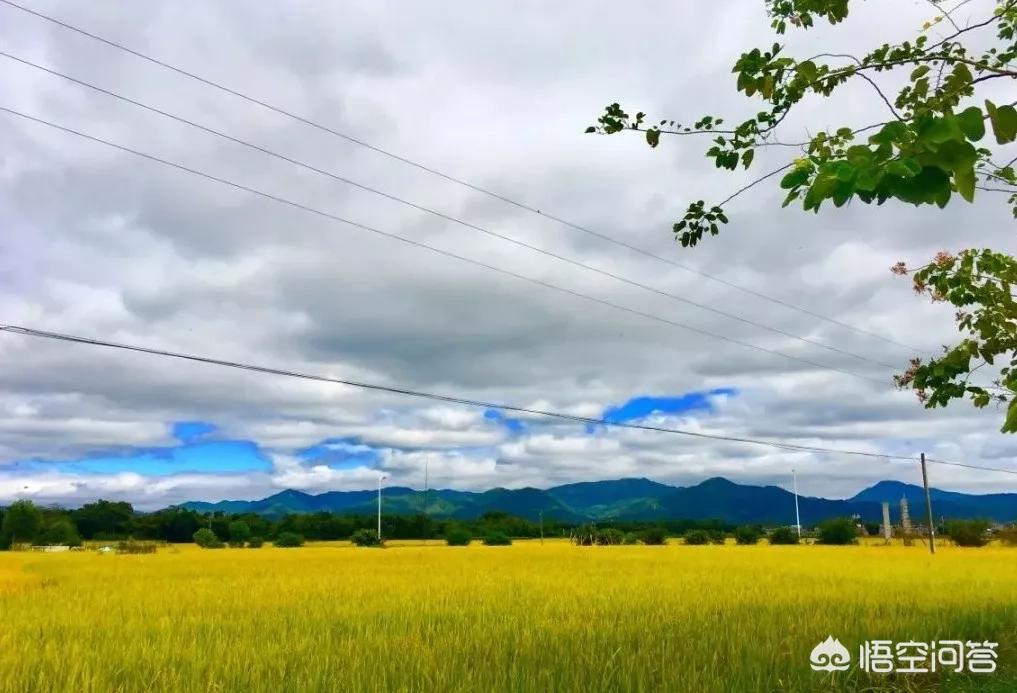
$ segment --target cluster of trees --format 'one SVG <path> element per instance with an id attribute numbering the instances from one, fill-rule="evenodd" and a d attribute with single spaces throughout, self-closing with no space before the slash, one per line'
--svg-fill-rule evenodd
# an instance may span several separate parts
<path id="1" fill-rule="evenodd" d="M 339 515 L 325 512 L 294 515 L 273 519 L 253 514 L 200 513 L 182 508 L 170 508 L 150 513 L 137 513 L 129 503 L 100 500 L 72 510 L 40 507 L 25 499 L 0 510 L 0 550 L 15 544 L 80 545 L 83 540 L 193 542 L 210 549 L 229 546 L 257 548 L 269 540 L 276 546 L 301 546 L 305 540 L 351 540 L 362 546 L 380 545 L 375 516 Z M 770 544 L 798 544 L 797 532 L 788 526 L 769 530 L 759 525 L 735 525 L 716 520 L 614 521 L 607 526 L 569 524 L 551 520 L 537 523 L 502 512 L 489 512 L 476 519 L 458 520 L 417 515 L 390 515 L 382 518 L 382 537 L 386 539 L 445 539 L 449 545 L 465 545 L 476 539 L 493 546 L 511 543 L 511 538 L 568 537 L 577 545 L 664 544 L 668 537 L 683 537 L 686 544 L 724 543 L 729 536 L 742 545 L 756 544 L 764 535 Z M 983 546 L 993 537 L 988 520 L 948 520 L 936 532 L 963 546 Z M 832 518 L 820 524 L 815 535 L 819 543 L 834 545 L 855 543 L 858 533 L 854 519 Z M 997 531 L 994 536 L 1004 543 L 1017 546 L 1017 527 Z"/>

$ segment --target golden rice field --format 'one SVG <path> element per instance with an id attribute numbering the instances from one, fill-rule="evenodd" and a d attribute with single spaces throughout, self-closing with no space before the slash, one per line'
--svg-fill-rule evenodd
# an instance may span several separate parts
<path id="1" fill-rule="evenodd" d="M 408 542 L 383 549 L 356 549 L 339 543 L 296 548 L 202 550 L 192 546 L 168 547 L 153 555 L 0 553 L 0 691 L 720 691 L 904 690 L 1017 691 L 1017 549 L 944 547 L 933 559 L 922 547 L 642 546 L 578 547 L 556 542 L 517 542 L 513 547 L 449 547 Z M 807 664 L 812 647 L 831 634 L 853 648 L 864 639 L 988 639 L 1000 641 L 998 672 L 984 675 L 869 675 L 856 672 L 815 673 Z"/>

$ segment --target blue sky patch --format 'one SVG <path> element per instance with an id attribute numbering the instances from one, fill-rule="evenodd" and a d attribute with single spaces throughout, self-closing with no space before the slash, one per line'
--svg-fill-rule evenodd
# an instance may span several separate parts
<path id="1" fill-rule="evenodd" d="M 620 406 L 610 406 L 605 409 L 602 418 L 610 422 L 619 423 L 642 419 L 655 414 L 678 414 L 696 411 L 712 413 L 713 407 L 710 401 L 710 397 L 726 395 L 731 396 L 737 395 L 737 391 L 733 388 L 718 388 L 714 390 L 690 392 L 682 395 L 665 397 L 643 396 L 632 398 Z"/>
<path id="2" fill-rule="evenodd" d="M 316 464 L 324 464 L 337 469 L 346 468 L 353 468 L 362 466 L 375 467 L 380 461 L 380 453 L 377 449 L 362 443 L 359 437 L 346 437 L 344 438 L 331 438 L 323 440 L 316 444 L 297 451 L 296 456 L 302 460 Z"/>
<path id="3" fill-rule="evenodd" d="M 172 424 L 172 436 L 183 443 L 189 443 L 218 430 L 216 425 L 207 422 L 199 421 L 179 421 Z"/>
<path id="4" fill-rule="evenodd" d="M 200 473 L 233 473 L 271 470 L 271 463 L 253 440 L 217 440 L 187 443 L 174 447 L 140 448 L 121 454 L 92 456 L 69 461 L 49 462 L 38 460 L 32 461 L 31 466 L 70 473 L 89 474 L 112 474 L 126 472 L 157 476 L 189 472 Z"/>
<path id="5" fill-rule="evenodd" d="M 487 409 L 484 413 L 484 418 L 488 420 L 500 423 L 513 434 L 517 434 L 523 432 L 526 428 L 525 424 L 520 420 L 507 417 L 501 410 L 493 409 Z"/>

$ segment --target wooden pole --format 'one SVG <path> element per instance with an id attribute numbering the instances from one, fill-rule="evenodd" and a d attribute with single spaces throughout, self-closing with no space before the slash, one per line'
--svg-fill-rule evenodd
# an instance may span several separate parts
<path id="1" fill-rule="evenodd" d="M 927 512 L 927 519 L 929 530 L 929 546 L 931 554 L 935 554 L 935 531 L 934 522 L 928 478 L 925 453 L 923 452 L 920 456 L 921 465 Z"/>

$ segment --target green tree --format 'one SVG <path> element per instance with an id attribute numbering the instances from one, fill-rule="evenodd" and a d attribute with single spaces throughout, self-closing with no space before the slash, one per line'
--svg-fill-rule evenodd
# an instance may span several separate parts
<path id="1" fill-rule="evenodd" d="M 599 545 L 622 545 L 625 539 L 625 534 L 621 531 L 615 528 L 605 528 L 598 531 L 596 535 L 596 543 Z"/>
<path id="2" fill-rule="evenodd" d="M 483 541 L 484 545 L 489 546 L 507 546 L 512 544 L 511 538 L 503 532 L 499 531 L 491 531 L 484 536 Z"/>
<path id="3" fill-rule="evenodd" d="M 985 11 L 973 12 L 968 2 L 959 2 L 950 9 L 933 0 L 935 14 L 914 39 L 875 46 L 862 55 L 830 52 L 795 57 L 780 43 L 743 52 L 733 66 L 738 91 L 759 104 L 756 115 L 732 124 L 713 114 L 685 120 L 656 120 L 641 112 L 632 115 L 613 102 L 586 132 L 604 134 L 639 131 L 652 148 L 667 137 L 701 136 L 711 139 L 705 154 L 721 169 L 753 168 L 761 151 L 794 152 L 720 202 L 693 201 L 672 230 L 682 246 L 694 246 L 729 222 L 728 204 L 758 184 L 777 180 L 785 193 L 784 206 L 795 204 L 817 213 L 828 201 L 838 208 L 852 201 L 875 205 L 893 200 L 909 204 L 946 206 L 958 197 L 971 204 L 979 194 L 1003 196 L 1017 218 L 1017 159 L 1010 145 L 1017 141 L 1017 103 L 994 103 L 985 92 L 1017 79 L 1017 0 L 993 0 Z M 1013 398 L 1017 379 L 1012 370 L 1017 360 L 1017 308 L 1009 290 L 1014 280 L 1014 259 L 1002 253 L 969 250 L 948 258 L 938 258 L 915 274 L 915 288 L 958 306 L 957 323 L 970 336 L 940 357 L 924 363 L 916 360 L 898 379 L 900 387 L 913 387 L 926 407 L 944 406 L 952 399 L 969 396 L 977 407 L 994 399 L 1010 403 L 1003 431 L 1017 433 L 1017 408 Z M 829 97 L 849 84 L 860 84 L 886 113 L 881 120 L 810 129 L 807 137 L 785 136 L 791 114 L 803 110 L 811 99 Z M 835 25 L 847 19 L 851 0 L 764 0 L 775 34 L 812 29 L 819 20 Z M 993 389 L 967 382 L 971 372 L 1004 356 L 1004 368 Z M 946 32 L 946 37 L 933 41 L 927 31 L 934 27 Z M 908 272 L 902 263 L 894 271 Z"/>
<path id="4" fill-rule="evenodd" d="M 55 518 L 48 522 L 43 528 L 37 537 L 36 541 L 41 544 L 52 546 L 82 546 L 82 541 L 74 524 L 69 517 L 64 516 Z"/>
<path id="5" fill-rule="evenodd" d="M 841 518 L 832 518 L 821 522 L 818 529 L 819 539 L 819 543 L 830 545 L 845 545 L 857 543 L 858 530 L 855 521 L 850 518 L 843 517 Z"/>
<path id="6" fill-rule="evenodd" d="M 99 500 L 93 503 L 88 503 L 70 512 L 80 534 L 87 539 L 92 539 L 98 536 L 106 538 L 123 536 L 129 534 L 131 521 L 134 515 L 133 507 L 128 502 L 114 502 L 103 500 Z"/>
<path id="7" fill-rule="evenodd" d="M 770 545 L 796 545 L 800 543 L 796 530 L 790 527 L 778 527 L 771 531 L 767 537 Z"/>
<path id="8" fill-rule="evenodd" d="M 964 547 L 983 547 L 989 542 L 988 530 L 990 522 L 980 519 L 971 520 L 948 520 L 945 527 L 947 536 L 958 545 Z"/>
<path id="9" fill-rule="evenodd" d="M 228 524 L 229 541 L 232 546 L 242 547 L 251 537 L 251 530 L 248 524 L 241 520 L 234 520 Z"/>
<path id="10" fill-rule="evenodd" d="M 206 528 L 201 528 L 194 532 L 193 537 L 193 542 L 202 548 L 222 548 L 224 545 L 218 535 L 210 529 Z"/>
<path id="11" fill-rule="evenodd" d="M 753 545 L 757 544 L 761 537 L 761 532 L 757 527 L 746 525 L 737 527 L 734 534 L 737 545 Z"/>
<path id="12" fill-rule="evenodd" d="M 667 544 L 667 533 L 665 529 L 661 527 L 650 527 L 643 531 L 640 538 L 641 542 L 645 545 L 663 545 Z"/>
<path id="13" fill-rule="evenodd" d="M 360 547 L 378 547 L 383 546 L 384 542 L 378 535 L 375 530 L 363 528 L 357 530 L 351 535 L 350 539 L 353 544 Z"/>
<path id="14" fill-rule="evenodd" d="M 259 536 L 251 536 L 247 543 L 248 548 L 261 548 L 264 542 L 263 538 Z"/>
<path id="15" fill-rule="evenodd" d="M 711 535 L 705 530 L 699 529 L 688 530 L 684 536 L 684 543 L 687 545 L 705 545 L 711 542 Z"/>
<path id="16" fill-rule="evenodd" d="M 453 526 L 447 530 L 445 537 L 448 546 L 467 546 L 471 543 L 472 537 L 471 532 L 463 526 Z"/>
<path id="17" fill-rule="evenodd" d="M 8 506 L 4 514 L 2 528 L 2 533 L 10 538 L 11 544 L 24 543 L 30 543 L 34 541 L 41 528 L 42 522 L 42 514 L 40 510 L 31 500 L 19 500 Z"/>

